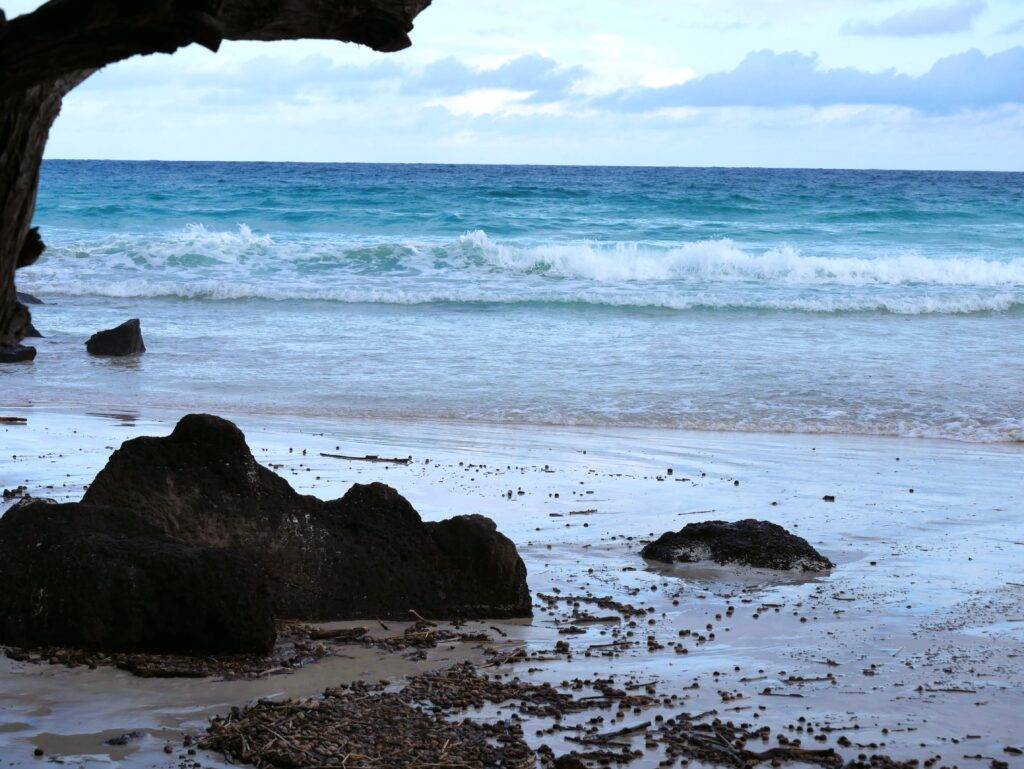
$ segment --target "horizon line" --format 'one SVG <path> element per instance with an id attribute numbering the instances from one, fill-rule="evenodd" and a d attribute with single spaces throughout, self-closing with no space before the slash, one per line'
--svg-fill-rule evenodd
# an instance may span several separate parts
<path id="1" fill-rule="evenodd" d="M 239 160 L 132 158 L 57 158 L 43 158 L 42 162 L 125 163 L 235 164 L 297 165 L 434 166 L 481 167 L 606 169 L 697 170 L 793 171 L 837 171 L 869 173 L 885 172 L 894 173 L 967 173 L 990 174 L 1024 174 L 1024 168 L 1016 170 L 973 168 L 905 168 L 818 166 L 693 165 L 610 164 L 588 163 L 511 163 L 416 161 L 356 161 L 314 160 Z"/>

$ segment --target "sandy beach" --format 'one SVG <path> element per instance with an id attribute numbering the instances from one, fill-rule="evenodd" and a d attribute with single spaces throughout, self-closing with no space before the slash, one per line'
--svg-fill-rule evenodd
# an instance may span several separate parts
<path id="1" fill-rule="evenodd" d="M 1024 769 L 1024 0 L 948 0 L 517 3 L 510 8 L 467 0 L 176 0 L 142 3 L 8 0 L 0 11 L 0 769 Z"/>
<path id="2" fill-rule="evenodd" d="M 873 754 L 958 766 L 1021 765 L 1020 714 L 1024 708 L 1024 551 L 1019 527 L 1024 471 L 1020 445 L 839 436 L 685 432 L 668 430 L 505 427 L 452 423 L 274 419 L 229 415 L 241 426 L 257 459 L 287 478 L 298 491 L 326 498 L 339 497 L 354 482 L 382 481 L 400 490 L 428 521 L 464 513 L 485 513 L 516 543 L 528 569 L 536 616 L 528 621 L 468 623 L 464 630 L 490 634 L 492 643 L 443 643 L 414 656 L 359 646 L 289 673 L 248 680 L 137 678 L 121 670 L 24 663 L 5 658 L 0 665 L 0 751 L 7 766 L 35 765 L 37 747 L 51 760 L 74 765 L 155 766 L 223 766 L 222 756 L 181 746 L 204 733 L 209 718 L 259 698 L 306 697 L 347 681 L 387 679 L 396 687 L 409 675 L 467 659 L 482 664 L 526 650 L 525 659 L 493 668 L 532 683 L 613 676 L 617 684 L 679 697 L 610 719 L 608 730 L 686 712 L 763 725 L 812 747 L 834 747 L 846 760 Z M 0 426 L 0 486 L 58 500 L 76 500 L 115 447 L 132 436 L 167 434 L 180 414 L 76 414 L 5 408 L 2 415 L 26 418 L 26 424 Z M 814 578 L 721 568 L 656 567 L 638 556 L 643 543 L 692 521 L 768 518 L 801 535 L 837 565 L 830 573 Z M 586 712 L 566 715 L 555 733 L 543 717 L 524 720 L 524 738 L 534 749 L 545 743 L 558 755 L 580 748 L 568 727 L 594 716 Z M 574 598 L 609 597 L 644 613 L 581 626 L 582 633 L 566 634 Z M 408 466 L 340 460 L 320 453 L 413 457 Z M 630 766 L 657 767 L 665 754 L 653 747 Z M 142 733 L 119 747 L 105 741 L 131 731 Z M 500 707 L 473 714 L 477 718 L 504 718 Z M 548 653 L 562 640 L 571 654 Z M 644 751 L 640 734 L 623 739 Z"/>

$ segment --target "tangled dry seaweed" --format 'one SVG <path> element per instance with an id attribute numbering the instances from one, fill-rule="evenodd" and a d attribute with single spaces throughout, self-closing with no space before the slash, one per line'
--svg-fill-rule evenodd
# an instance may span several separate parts
<path id="1" fill-rule="evenodd" d="M 113 666 L 140 677 L 155 678 L 194 678 L 217 677 L 225 679 L 258 678 L 299 669 L 304 666 L 341 653 L 341 647 L 353 644 L 389 652 L 405 652 L 416 656 L 442 642 L 455 643 L 489 643 L 492 637 L 484 633 L 468 633 L 439 627 L 434 623 L 420 619 L 400 633 L 381 636 L 371 635 L 366 627 L 320 628 L 303 622 L 283 621 L 277 625 L 277 642 L 271 655 L 213 655 L 202 657 L 166 654 L 110 653 L 52 647 L 29 649 L 1 647 L 5 656 L 15 661 L 36 664 L 56 664 L 68 667 L 86 666 L 90 668 Z"/>
<path id="2" fill-rule="evenodd" d="M 321 699 L 282 703 L 264 702 L 215 720 L 200 745 L 259 767 L 316 767 L 353 769 L 402 766 L 411 769 L 471 767 L 525 767 L 533 765 L 533 752 L 523 740 L 521 728 L 514 722 L 478 723 L 467 720 L 454 724 L 435 714 L 428 714 L 410 705 L 400 693 L 367 693 L 358 689 L 330 692 Z"/>
<path id="3" fill-rule="evenodd" d="M 475 675 L 471 667 L 463 665 L 435 674 L 416 676 L 401 692 L 389 692 L 361 683 L 327 690 L 321 698 L 279 703 L 263 701 L 244 709 L 234 709 L 228 716 L 214 719 L 200 745 L 264 769 L 272 767 L 320 767 L 324 769 L 375 769 L 379 767 L 406 767 L 410 769 L 474 767 L 533 767 L 535 754 L 523 739 L 521 726 L 515 719 L 490 723 L 463 720 L 458 722 L 446 720 L 443 711 L 489 698 L 488 693 L 474 695 L 473 690 L 487 679 Z"/>
<path id="4" fill-rule="evenodd" d="M 3 654 L 14 661 L 36 664 L 55 664 L 71 667 L 87 666 L 92 669 L 105 666 L 112 666 L 143 678 L 194 678 L 217 677 L 225 679 L 256 678 L 297 669 L 331 655 L 335 651 L 330 645 L 319 642 L 285 623 L 278 628 L 278 640 L 271 655 L 213 655 L 201 657 L 169 654 L 107 653 L 93 651 L 52 647 L 31 649 L 4 647 Z"/>
<path id="5" fill-rule="evenodd" d="M 650 694 L 633 694 L 602 679 L 586 683 L 599 694 L 577 698 L 547 683 L 537 684 L 483 675 L 469 662 L 411 677 L 400 691 L 388 691 L 384 684 L 369 685 L 362 682 L 326 690 L 321 698 L 282 702 L 262 701 L 213 720 L 200 746 L 264 769 L 374 769 L 381 767 L 406 767 L 410 769 L 475 767 L 496 768 L 544 766 L 577 766 L 626 764 L 646 754 L 631 743 L 641 737 L 646 748 L 663 754 L 662 766 L 671 766 L 682 760 L 748 769 L 762 763 L 798 762 L 836 769 L 913 769 L 917 762 L 899 763 L 882 756 L 863 757 L 848 763 L 832 748 L 812 749 L 779 734 L 776 745 L 755 751 L 747 743 L 767 743 L 771 729 L 709 718 L 715 711 L 694 716 L 682 713 L 666 720 L 663 716 L 608 731 L 598 731 L 605 719 L 599 716 L 574 726 L 561 723 L 564 715 L 618 706 L 615 719 L 675 701 Z M 567 738 L 582 749 L 557 759 L 549 747 L 541 744 L 535 753 L 523 738 L 522 717 L 552 719 L 555 725 L 537 733 L 572 732 Z M 466 711 L 482 709 L 488 704 L 512 707 L 509 718 L 482 716 L 474 720 L 465 717 Z M 578 688 L 577 682 L 565 682 L 569 688 Z"/>

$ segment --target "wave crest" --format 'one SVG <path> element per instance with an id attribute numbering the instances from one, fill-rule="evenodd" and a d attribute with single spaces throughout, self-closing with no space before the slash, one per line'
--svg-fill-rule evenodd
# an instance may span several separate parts
<path id="1" fill-rule="evenodd" d="M 430 304 L 501 305 L 573 305 L 631 310 L 704 311 L 780 311 L 818 313 L 884 313 L 904 315 L 944 314 L 972 314 L 1024 310 L 1024 298 L 1008 293 L 987 295 L 858 297 L 824 296 L 800 298 L 747 297 L 735 298 L 704 292 L 689 297 L 665 292 L 642 295 L 630 294 L 612 295 L 589 291 L 565 292 L 516 292 L 497 294 L 490 288 L 469 286 L 422 287 L 334 287 L 302 285 L 258 285 L 216 280 L 191 281 L 176 284 L 140 279 L 118 281 L 83 281 L 65 280 L 58 286 L 27 284 L 27 288 L 57 295 L 121 298 L 170 298 L 200 300 L 328 301 L 349 304 L 425 305 Z"/>
<path id="2" fill-rule="evenodd" d="M 258 234 L 242 223 L 235 231 L 216 231 L 197 224 L 172 233 L 107 235 L 99 238 L 57 237 L 46 259 L 24 272 L 25 288 L 53 293 L 115 297 L 167 297 L 214 300 L 241 299 L 302 300 L 394 304 L 462 303 L 481 304 L 553 304 L 677 310 L 759 310 L 826 313 L 958 314 L 1015 311 L 1024 307 L 1024 259 L 937 258 L 908 253 L 894 256 L 856 257 L 808 256 L 787 245 L 760 251 L 742 248 L 732 240 L 698 240 L 667 247 L 641 243 L 499 243 L 478 229 L 451 241 L 421 242 L 315 234 Z"/>
<path id="3" fill-rule="evenodd" d="M 497 267 L 523 273 L 544 273 L 570 278 L 581 278 L 603 282 L 628 281 L 658 281 L 692 278 L 712 280 L 752 280 L 789 285 L 902 285 L 913 284 L 998 287 L 1024 286 L 1024 259 L 1001 261 L 976 258 L 930 258 L 911 253 L 873 258 L 808 256 L 789 246 L 768 249 L 760 253 L 749 253 L 729 239 L 700 240 L 660 249 L 632 242 L 555 244 L 521 247 L 494 243 L 482 229 L 462 235 L 459 243 L 478 249 L 490 263 Z"/>

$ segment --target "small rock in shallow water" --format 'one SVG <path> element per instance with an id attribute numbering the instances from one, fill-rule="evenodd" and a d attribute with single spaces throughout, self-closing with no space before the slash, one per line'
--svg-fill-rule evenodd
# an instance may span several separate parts
<path id="1" fill-rule="evenodd" d="M 34 347 L 21 345 L 14 345 L 12 346 L 0 346 L 0 363 L 30 362 L 36 357 L 36 350 Z"/>
<path id="2" fill-rule="evenodd" d="M 124 746 L 136 740 L 140 739 L 145 735 L 141 732 L 137 731 L 131 731 L 109 739 L 105 741 L 105 744 L 112 746 Z"/>
<path id="3" fill-rule="evenodd" d="M 721 564 L 736 564 L 778 570 L 825 571 L 834 565 L 818 552 L 804 539 L 788 532 L 782 527 L 770 522 L 747 519 L 733 523 L 722 521 L 709 521 L 689 524 L 679 531 L 665 533 L 657 540 L 645 546 L 641 552 L 643 558 L 670 563 L 688 563 L 711 561 Z"/>
<path id="4" fill-rule="evenodd" d="M 86 343 L 86 349 L 90 354 L 104 356 L 124 356 L 143 353 L 146 349 L 143 341 L 139 319 L 132 319 L 114 328 L 98 332 L 92 335 Z"/>

